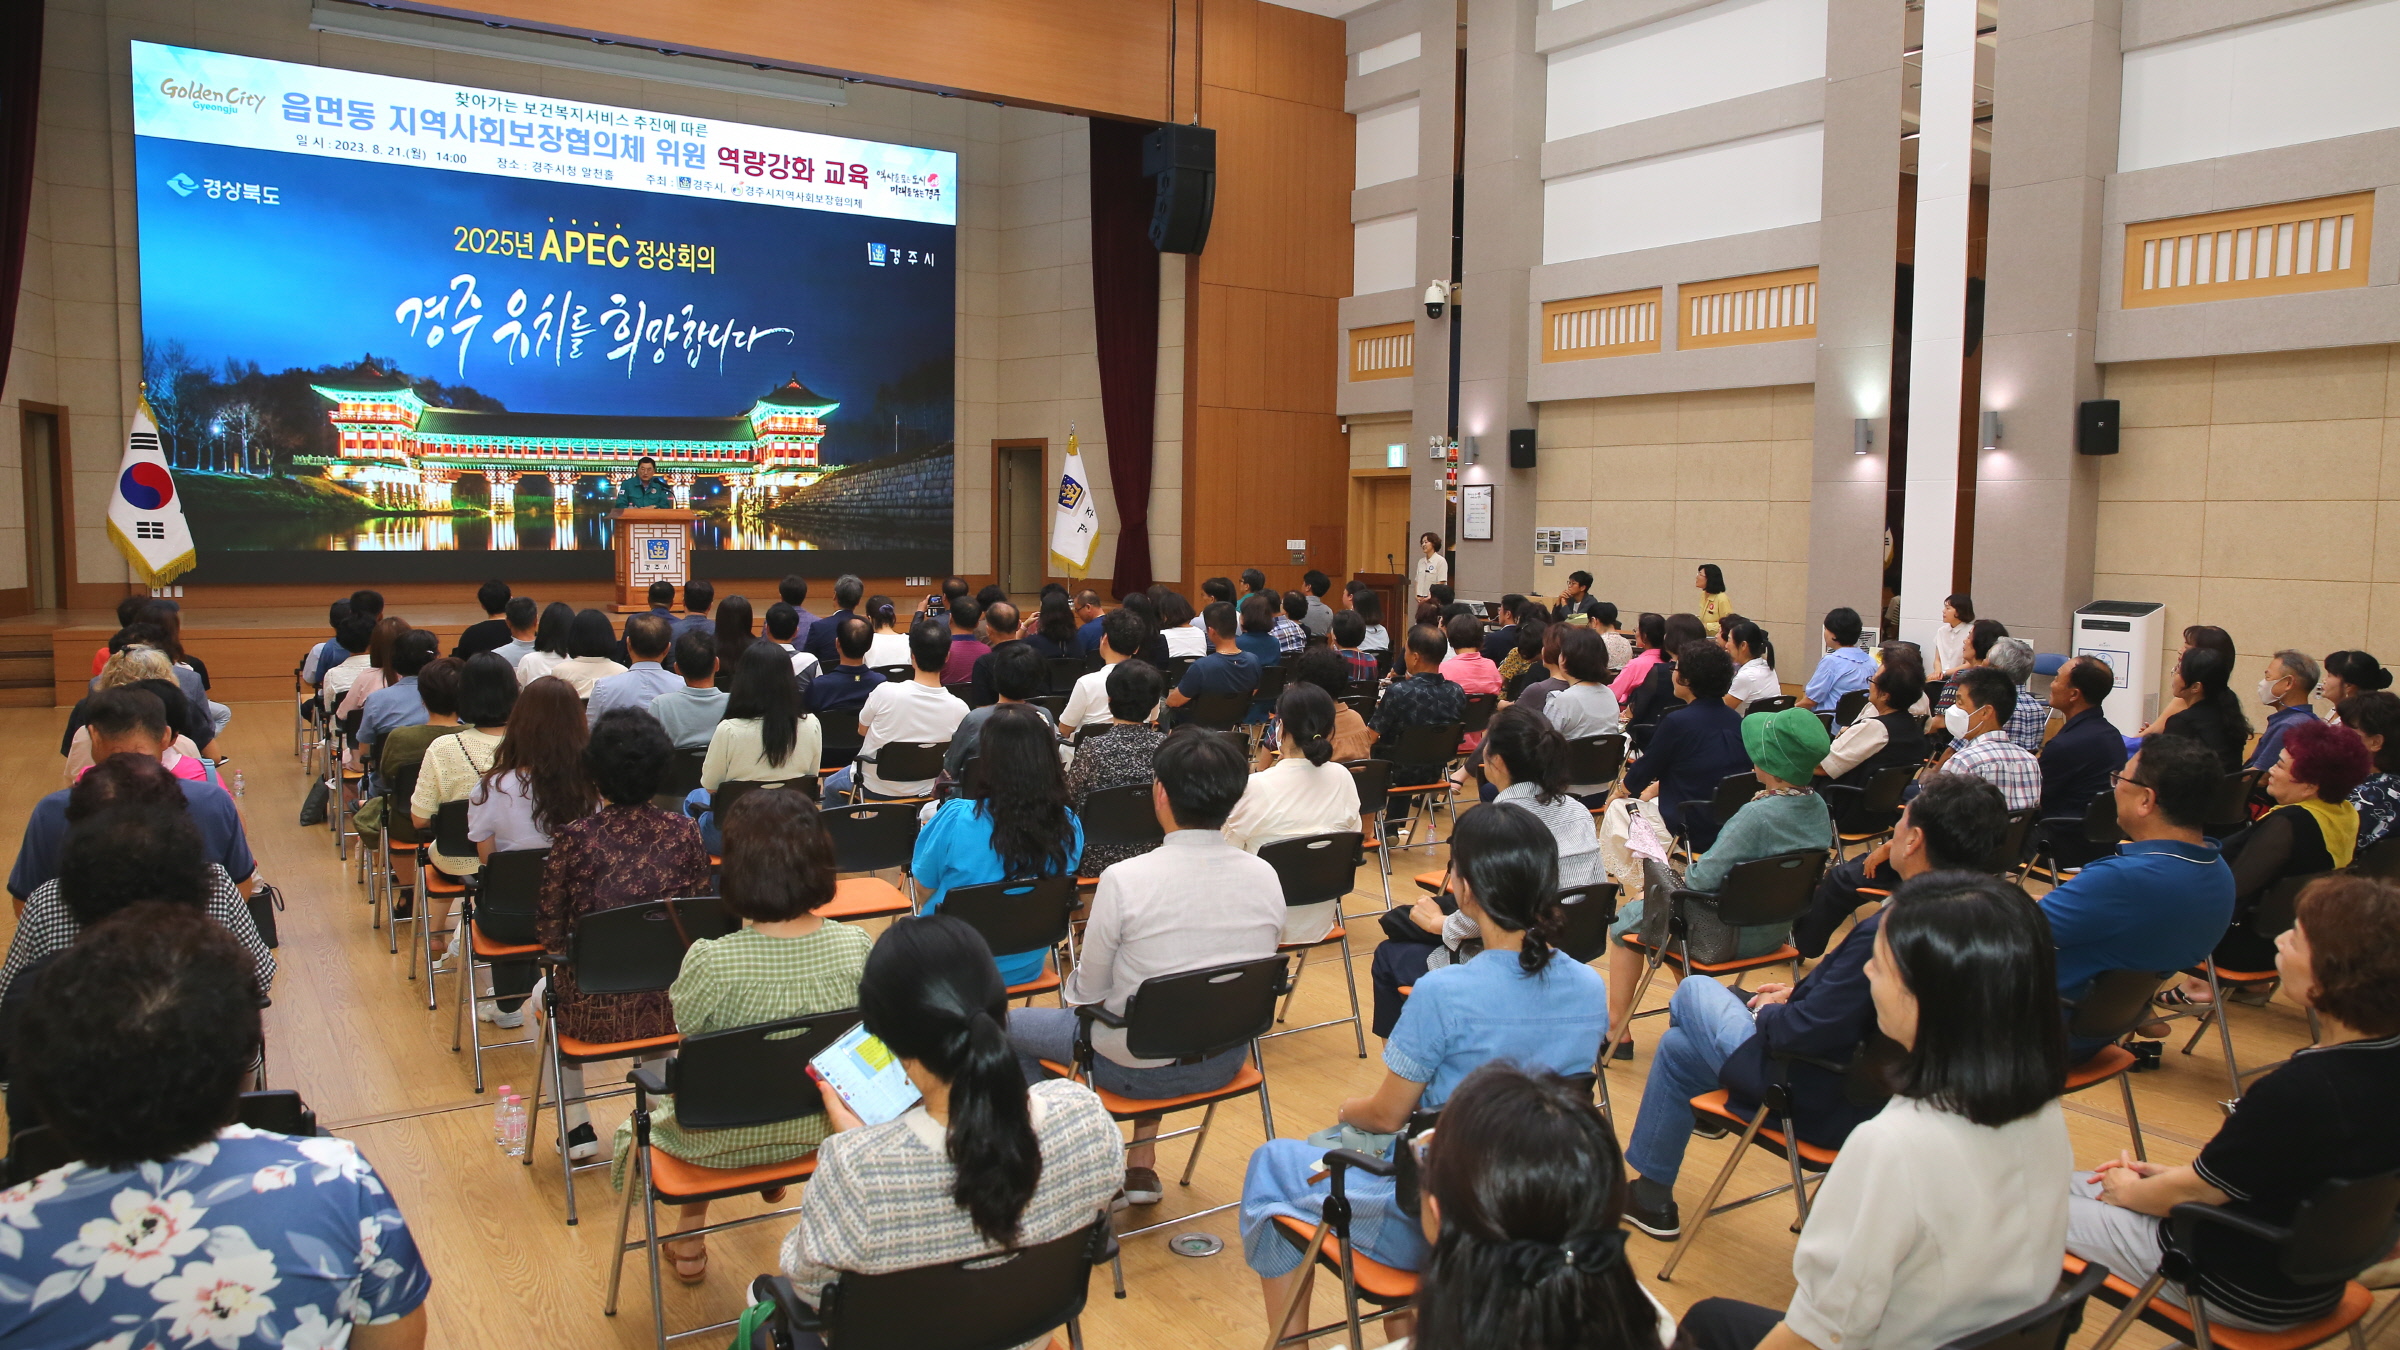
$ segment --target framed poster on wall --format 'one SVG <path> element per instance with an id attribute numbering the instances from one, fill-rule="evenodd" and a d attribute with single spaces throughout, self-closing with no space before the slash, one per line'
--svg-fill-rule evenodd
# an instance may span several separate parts
<path id="1" fill-rule="evenodd" d="M 1492 516 L 1494 484 L 1470 484 L 1462 486 L 1461 513 L 1461 538 L 1469 540 L 1488 540 L 1492 538 Z"/>

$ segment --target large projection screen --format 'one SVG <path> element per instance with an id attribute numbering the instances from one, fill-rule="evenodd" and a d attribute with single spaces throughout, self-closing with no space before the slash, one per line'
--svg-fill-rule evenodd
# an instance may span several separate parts
<path id="1" fill-rule="evenodd" d="M 957 156 L 927 149 L 132 42 L 144 383 L 200 554 L 196 581 L 605 577 L 620 486 L 649 455 L 675 503 L 697 509 L 695 571 L 706 576 L 944 573 L 951 568 Z"/>

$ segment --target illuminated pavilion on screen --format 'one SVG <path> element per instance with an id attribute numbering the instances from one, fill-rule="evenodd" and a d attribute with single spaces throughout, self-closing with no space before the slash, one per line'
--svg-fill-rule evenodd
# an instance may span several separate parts
<path id="1" fill-rule="evenodd" d="M 494 515 L 512 512 L 518 480 L 531 474 L 548 477 L 558 500 L 568 499 L 579 477 L 621 478 L 633 474 L 638 460 L 650 456 L 680 506 L 689 506 L 695 481 L 714 477 L 722 483 L 727 507 L 737 513 L 767 507 L 833 471 L 818 463 L 825 418 L 841 405 L 807 389 L 795 375 L 736 416 L 676 417 L 472 411 L 434 406 L 419 398 L 407 380 L 369 367 L 359 375 L 311 386 L 334 406 L 327 413 L 339 436 L 337 454 L 297 457 L 299 464 L 323 466 L 326 477 L 387 505 L 446 510 L 461 478 L 479 474 L 488 485 Z"/>

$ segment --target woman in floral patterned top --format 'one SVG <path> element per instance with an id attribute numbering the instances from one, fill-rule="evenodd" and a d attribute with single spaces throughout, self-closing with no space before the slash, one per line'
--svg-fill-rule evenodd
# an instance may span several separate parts
<path id="1" fill-rule="evenodd" d="M 552 955 L 565 956 L 574 919 L 581 915 L 657 899 L 704 894 L 709 890 L 709 856 L 692 821 L 652 805 L 674 750 L 658 721 L 641 709 L 617 709 L 604 714 L 591 731 L 585 754 L 585 765 L 604 804 L 597 812 L 554 829 L 538 898 L 536 937 Z M 550 977 L 557 1002 L 557 1034 L 590 1042 L 618 1042 L 666 1036 L 676 1031 L 667 992 L 587 996 L 578 991 L 572 967 L 559 967 Z M 577 1100 L 583 1089 L 580 1069 L 567 1068 L 565 1089 L 570 1155 L 580 1160 L 598 1151 L 587 1110 Z"/>
<path id="2" fill-rule="evenodd" d="M 1166 734 L 1146 722 L 1164 693 L 1164 678 L 1155 667 L 1137 659 L 1122 661 L 1111 669 L 1106 684 L 1111 722 L 1105 735 L 1085 737 L 1065 778 L 1070 808 L 1080 821 L 1090 794 L 1105 789 L 1148 784 L 1153 780 L 1152 757 Z M 1077 875 L 1095 879 L 1107 865 L 1151 851 L 1157 844 L 1085 845 Z"/>
<path id="3" fill-rule="evenodd" d="M 835 855 L 813 802 L 798 791 L 756 791 L 743 796 L 725 816 L 721 893 L 726 905 L 748 923 L 723 939 L 695 941 L 687 952 L 670 992 L 678 1033 L 688 1037 L 853 1007 L 871 939 L 863 929 L 820 918 L 815 912 L 836 895 Z M 675 1119 L 670 1099 L 652 1107 L 652 1143 L 676 1158 L 717 1168 L 750 1167 L 788 1161 L 814 1150 L 827 1131 L 823 1115 L 748 1127 L 687 1132 Z M 705 1237 L 668 1245 L 678 1279 L 697 1284 L 706 1277 Z M 706 1202 L 682 1206 L 679 1232 L 707 1225 Z M 632 1133 L 630 1120 L 619 1127 L 615 1152 L 621 1186 Z"/>
<path id="4" fill-rule="evenodd" d="M 0 1343 L 17 1350 L 122 1350 L 159 1345 L 237 1350 L 421 1350 L 430 1278 L 403 1219 L 371 1165 L 345 1140 L 277 1135 L 232 1123 L 262 1033 L 253 968 L 234 939 L 199 911 L 147 902 L 96 926 L 45 970 L 21 1013 L 15 1081 L 40 1118 L 81 1159 L 0 1193 Z"/>
<path id="5" fill-rule="evenodd" d="M 2349 800 L 2358 810 L 2359 825 L 2355 851 L 2363 851 L 2382 841 L 2400 818 L 2400 696 L 2384 690 L 2351 695 L 2336 708 L 2340 723 L 2359 733 L 2369 750 L 2375 772 L 2350 793 Z"/>

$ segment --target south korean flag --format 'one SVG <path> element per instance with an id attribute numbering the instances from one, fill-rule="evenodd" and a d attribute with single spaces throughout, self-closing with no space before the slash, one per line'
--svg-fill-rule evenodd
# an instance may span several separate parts
<path id="1" fill-rule="evenodd" d="M 140 579 L 152 587 L 163 586 L 193 568 L 197 559 L 174 480 L 163 456 L 155 421 L 145 398 L 138 401 L 108 511 L 108 533 Z"/>

